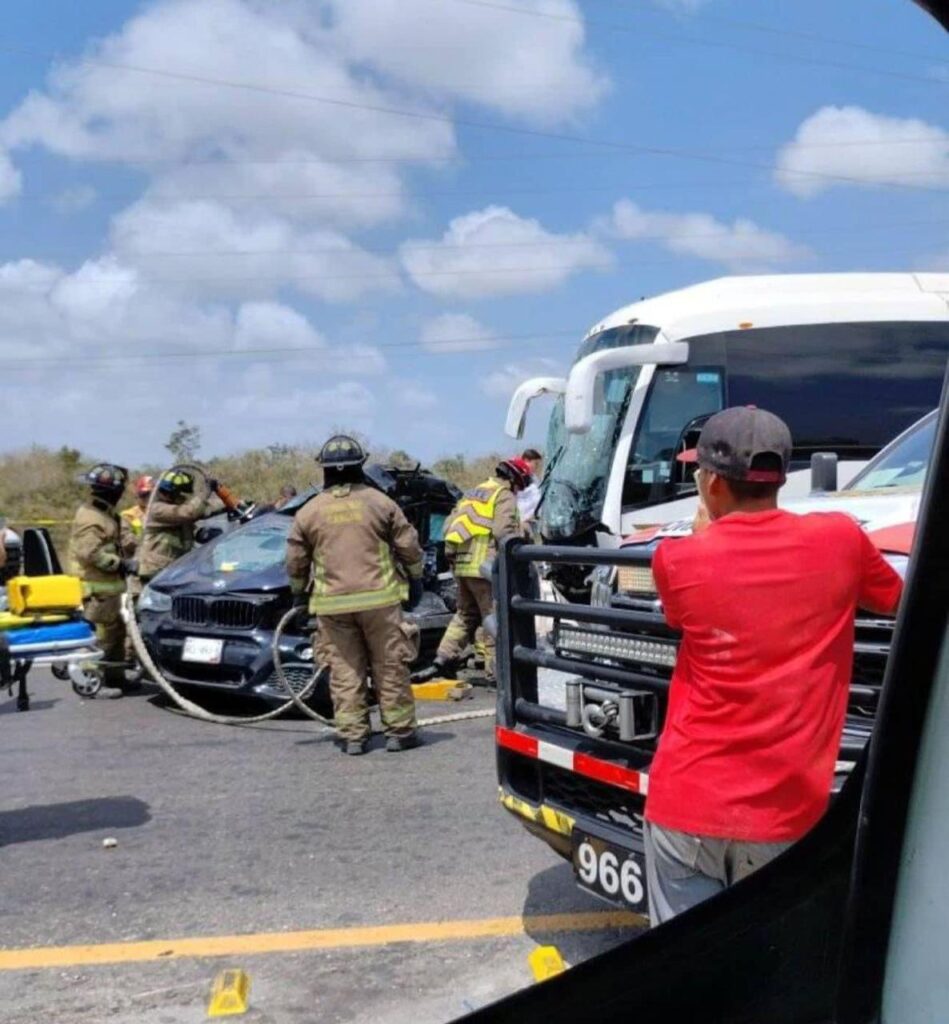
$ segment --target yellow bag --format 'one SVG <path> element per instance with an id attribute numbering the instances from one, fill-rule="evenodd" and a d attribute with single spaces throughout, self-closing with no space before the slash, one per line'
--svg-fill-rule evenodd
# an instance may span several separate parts
<path id="1" fill-rule="evenodd" d="M 15 615 L 31 614 L 55 611 L 71 611 L 82 606 L 82 582 L 76 577 L 64 575 L 51 575 L 34 577 L 20 576 L 12 578 L 7 584 L 9 610 Z"/>

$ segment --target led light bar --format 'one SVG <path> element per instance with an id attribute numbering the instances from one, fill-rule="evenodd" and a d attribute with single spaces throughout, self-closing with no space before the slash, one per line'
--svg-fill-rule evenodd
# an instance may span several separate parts
<path id="1" fill-rule="evenodd" d="M 677 653 L 677 646 L 673 643 L 644 639 L 626 634 L 611 632 L 587 632 L 569 628 L 560 628 L 557 639 L 557 646 L 565 652 L 600 656 L 672 668 L 675 664 Z"/>
<path id="2" fill-rule="evenodd" d="M 625 566 L 618 567 L 617 578 L 617 586 L 619 591 L 629 593 L 655 595 L 657 590 L 652 570 L 649 566 Z"/>

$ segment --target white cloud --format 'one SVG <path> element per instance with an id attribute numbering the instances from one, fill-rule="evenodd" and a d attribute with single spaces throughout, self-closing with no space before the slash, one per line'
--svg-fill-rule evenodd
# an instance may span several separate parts
<path id="1" fill-rule="evenodd" d="M 394 397 L 396 404 L 402 408 L 417 412 L 438 408 L 440 401 L 436 394 L 417 380 L 398 379 L 391 381 L 389 391 Z"/>
<path id="2" fill-rule="evenodd" d="M 111 229 L 113 248 L 128 262 L 137 264 L 147 275 L 191 294 L 228 297 L 270 296 L 283 286 L 332 302 L 346 302 L 372 292 L 397 290 L 401 283 L 394 263 L 364 251 L 334 229 L 299 230 L 295 224 L 283 217 L 239 211 L 213 200 L 160 201 L 146 197 L 115 216 Z"/>
<path id="3" fill-rule="evenodd" d="M 6 119 L 1 136 L 10 148 L 38 144 L 75 159 L 151 164 L 156 159 L 175 161 L 256 157 L 271 160 L 289 152 L 332 153 L 371 157 L 383 150 L 404 160 L 427 159 L 431 152 L 452 149 L 453 135 L 450 124 L 394 118 L 372 110 L 343 107 L 260 91 L 186 79 L 190 75 L 218 82 L 252 83 L 282 91 L 333 97 L 344 103 L 386 106 L 394 96 L 352 73 L 339 56 L 333 32 L 320 28 L 317 14 L 300 24 L 292 4 L 257 3 L 250 0 L 166 0 L 152 5 L 90 49 L 88 56 L 101 64 L 65 61 L 52 71 L 47 92 L 34 92 Z M 122 70 L 130 67 L 182 73 L 181 79 Z"/>
<path id="4" fill-rule="evenodd" d="M 562 372 L 563 367 L 554 360 L 544 357 L 539 357 L 523 361 L 508 363 L 485 375 L 478 384 L 483 393 L 494 398 L 509 399 L 517 387 L 527 379 L 536 376 L 550 376 Z"/>
<path id="5" fill-rule="evenodd" d="M 138 289 L 137 275 L 134 269 L 124 266 L 112 256 L 100 259 L 87 261 L 77 271 L 60 279 L 52 290 L 50 297 L 52 304 L 75 322 L 94 322 L 99 329 L 108 321 L 112 327 L 121 321 Z"/>
<path id="6" fill-rule="evenodd" d="M 490 206 L 453 219 L 439 242 L 408 240 L 400 249 L 404 267 L 417 286 L 431 294 L 464 298 L 544 292 L 560 286 L 573 274 L 588 268 L 601 268 L 610 262 L 610 253 L 601 243 L 583 233 L 569 235 L 548 232 L 537 220 L 522 218 L 506 207 Z"/>
<path id="7" fill-rule="evenodd" d="M 783 235 L 763 228 L 746 218 L 737 218 L 728 224 L 706 213 L 675 213 L 646 211 L 630 200 L 624 198 L 615 204 L 610 218 L 599 225 L 613 236 L 625 239 L 655 239 L 672 252 L 721 264 L 731 269 L 745 271 L 780 266 L 806 259 L 809 254 L 806 247 L 794 243 Z"/>
<path id="8" fill-rule="evenodd" d="M 607 88 L 606 77 L 592 68 L 583 51 L 585 33 L 580 5 L 573 0 L 521 0 L 518 5 L 526 14 L 477 6 L 419 0 L 335 0 L 334 6 L 341 43 L 353 57 L 375 69 L 436 95 L 451 96 L 544 124 L 572 119 L 600 99 Z"/>
<path id="9" fill-rule="evenodd" d="M 234 344 L 239 349 L 276 348 L 274 347 L 311 349 L 324 348 L 325 340 L 298 311 L 280 303 L 270 302 L 247 302 L 239 307 L 235 323 Z"/>
<path id="10" fill-rule="evenodd" d="M 494 333 L 469 314 L 461 313 L 445 313 L 423 322 L 420 333 L 420 343 L 425 350 L 435 353 L 475 351 L 494 348 L 496 344 Z"/>
<path id="11" fill-rule="evenodd" d="M 22 186 L 22 177 L 20 173 L 14 166 L 9 157 L 8 153 L 0 148 L 0 204 L 20 194 Z"/>
<path id="12" fill-rule="evenodd" d="M 775 180 L 785 189 L 801 197 L 810 197 L 835 186 L 854 184 L 883 186 L 888 185 L 945 186 L 949 183 L 949 131 L 915 118 L 899 118 L 876 114 L 857 106 L 824 106 L 801 123 L 793 139 L 780 150 L 776 159 Z"/>

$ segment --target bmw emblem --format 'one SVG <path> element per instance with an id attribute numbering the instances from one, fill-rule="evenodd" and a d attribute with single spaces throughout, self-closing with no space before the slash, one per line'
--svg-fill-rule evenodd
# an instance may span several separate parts
<path id="1" fill-rule="evenodd" d="M 224 579 L 218 579 L 213 582 L 212 586 L 215 591 L 220 591 L 224 589 L 227 585 L 227 581 Z"/>

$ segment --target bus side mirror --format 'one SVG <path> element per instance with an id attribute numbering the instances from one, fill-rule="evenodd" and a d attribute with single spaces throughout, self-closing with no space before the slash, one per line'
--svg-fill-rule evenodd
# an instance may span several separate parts
<path id="1" fill-rule="evenodd" d="M 531 379 L 521 384 L 515 391 L 510 401 L 505 427 L 505 434 L 515 439 L 520 439 L 523 435 L 527 410 L 532 400 L 544 394 L 556 395 L 563 394 L 566 390 L 567 383 L 566 378 L 542 377 Z"/>
<path id="2" fill-rule="evenodd" d="M 835 492 L 838 488 L 838 458 L 836 453 L 819 452 L 811 455 L 811 492 Z"/>

